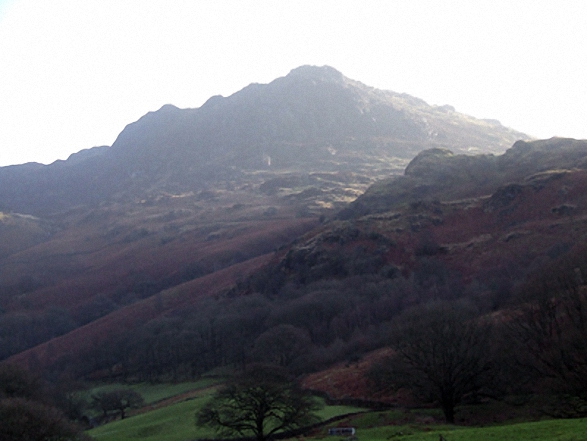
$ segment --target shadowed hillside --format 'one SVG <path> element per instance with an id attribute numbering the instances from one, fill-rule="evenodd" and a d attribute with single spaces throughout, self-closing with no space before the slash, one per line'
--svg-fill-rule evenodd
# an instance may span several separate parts
<path id="1" fill-rule="evenodd" d="M 68 265 L 65 254 L 59 255 L 62 263 L 43 273 L 43 266 L 57 259 L 33 261 L 51 241 L 5 259 L 5 280 L 18 281 L 17 275 L 29 269 L 40 278 L 37 288 L 29 279 L 29 291 L 16 284 L 4 304 L 7 315 L 61 305 L 75 322 L 90 317 L 85 326 L 18 356 L 19 360 L 45 365 L 62 360 L 64 347 L 99 353 L 92 366 L 79 367 L 75 354 L 66 355 L 79 374 L 125 365 L 124 375 L 151 378 L 173 370 L 175 376 L 226 364 L 239 365 L 260 358 L 260 348 L 286 337 L 296 343 L 289 353 L 281 355 L 289 367 L 300 372 L 319 369 L 339 360 L 351 360 L 386 344 L 386 328 L 401 311 L 432 301 L 464 301 L 486 314 L 507 307 L 530 276 L 578 251 L 586 238 L 587 172 L 582 168 L 587 154 L 587 142 L 556 139 L 526 143 L 519 142 L 502 155 L 465 156 L 437 149 L 422 152 L 407 167 L 404 176 L 373 186 L 343 213 L 346 220 L 336 219 L 319 225 L 315 220 L 299 218 L 282 206 L 268 217 L 254 204 L 237 207 L 217 199 L 215 210 L 189 214 L 169 210 L 176 202 L 185 208 L 185 202 L 167 198 L 126 212 L 126 218 L 115 214 L 113 207 L 78 220 L 77 228 L 109 226 L 105 236 L 85 236 L 85 241 L 71 239 L 70 245 L 89 247 L 98 237 L 105 242 L 93 251 L 79 249 Z M 159 338 L 167 342 L 162 353 L 145 369 L 144 357 Z M 71 264 L 71 275 L 52 286 L 46 276 L 68 268 Z M 117 351 L 100 341 L 107 331 L 117 342 Z M 272 244 L 286 244 L 275 253 L 248 260 L 272 250 Z M 111 308 L 92 320 L 92 312 L 106 306 Z M 195 363 L 187 347 L 201 352 Z M 51 246 L 64 246 L 68 241 L 56 240 Z M 205 285 L 212 280 L 222 280 L 222 284 Z M 88 350 L 88 338 L 96 343 Z M 120 332 L 122 322 L 130 325 Z M 63 234 L 82 230 L 66 229 Z M 193 335 L 189 343 L 181 339 Z"/>

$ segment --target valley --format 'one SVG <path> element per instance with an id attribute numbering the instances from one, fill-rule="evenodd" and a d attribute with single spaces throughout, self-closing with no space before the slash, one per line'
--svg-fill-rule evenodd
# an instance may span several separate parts
<path id="1" fill-rule="evenodd" d="M 525 422 L 548 417 L 584 417 L 585 365 L 587 244 L 587 141 L 559 138 L 539 141 L 491 120 L 482 120 L 458 113 L 451 106 L 430 106 L 416 97 L 371 88 L 329 67 L 303 66 L 266 85 L 253 84 L 228 97 L 212 97 L 199 109 L 181 109 L 168 105 L 129 124 L 112 145 L 86 150 L 50 165 L 30 164 L 0 168 L 0 362 L 31 372 L 69 395 L 107 385 L 181 384 L 210 377 L 222 384 L 260 364 L 289 372 L 305 388 L 327 400 L 340 400 L 361 410 L 392 406 L 393 410 L 367 416 L 387 423 L 358 422 L 371 439 L 439 439 L 461 439 L 460 425 L 473 424 L 485 407 L 523 400 Z M 191 439 L 194 410 L 204 403 L 199 394 L 176 397 L 157 410 L 170 417 L 177 405 L 192 420 L 169 440 Z M 426 357 L 421 341 L 435 345 L 433 352 L 468 357 L 440 367 L 441 375 L 417 364 Z M 104 440 L 135 417 L 110 423 L 105 410 L 101 426 L 88 433 Z M 163 435 L 147 424 L 156 413 L 136 415 L 143 420 L 138 440 Z M 450 371 L 454 365 L 479 366 L 474 372 Z M 444 385 L 465 377 L 448 394 Z M 419 414 L 404 421 L 399 409 Z M 80 405 L 87 429 L 89 410 Z M 474 335 L 479 343 L 461 347 Z M 431 413 L 430 424 L 420 419 Z"/>

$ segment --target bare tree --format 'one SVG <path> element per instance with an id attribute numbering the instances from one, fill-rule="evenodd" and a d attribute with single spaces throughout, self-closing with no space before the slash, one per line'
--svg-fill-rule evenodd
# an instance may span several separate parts
<path id="1" fill-rule="evenodd" d="M 283 375 L 275 371 L 264 368 L 255 367 L 253 370 L 237 378 L 215 394 L 213 398 L 196 414 L 196 425 L 214 428 L 221 436 L 253 436 L 259 441 L 264 441 L 277 432 L 299 428 L 314 423 L 320 419 L 313 413 L 319 407 L 312 396 L 303 391 Z"/>
<path id="2" fill-rule="evenodd" d="M 111 411 L 119 411 L 122 420 L 126 417 L 125 410 L 129 408 L 139 408 L 143 403 L 143 398 L 139 393 L 131 389 L 118 389 L 110 392 L 100 392 L 92 396 L 95 407 L 101 409 L 105 417 Z"/>
<path id="3" fill-rule="evenodd" d="M 392 346 L 396 353 L 387 363 L 385 367 L 392 384 L 388 385 L 394 388 L 409 388 L 422 399 L 438 402 L 442 409 L 447 422 L 454 422 L 455 408 L 467 395 L 479 394 L 488 390 L 492 380 L 493 368 L 489 351 L 490 327 L 485 324 L 480 324 L 468 310 L 455 304 L 437 303 L 407 311 L 395 321 L 392 336 Z"/>
<path id="4" fill-rule="evenodd" d="M 509 342 L 517 365 L 536 384 L 548 387 L 554 392 L 565 394 L 587 400 L 587 331 L 587 287 L 578 284 L 566 286 L 564 291 L 555 291 L 545 290 L 512 311 L 505 323 Z"/>

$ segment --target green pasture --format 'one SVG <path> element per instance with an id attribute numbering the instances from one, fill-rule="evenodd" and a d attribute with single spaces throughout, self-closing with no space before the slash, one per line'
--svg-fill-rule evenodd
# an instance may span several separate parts
<path id="1" fill-rule="evenodd" d="M 410 412 L 398 409 L 381 412 L 366 412 L 346 418 L 342 421 L 330 424 L 330 427 L 343 426 L 351 426 L 356 428 L 358 441 L 438 441 L 441 435 L 446 441 L 587 441 L 587 419 L 546 420 L 535 422 L 513 423 L 483 427 L 468 427 L 435 423 L 442 418 L 439 409 L 422 409 Z M 150 404 L 191 391 L 199 391 L 195 397 L 157 409 L 146 411 L 93 429 L 87 433 L 97 441 L 188 441 L 200 438 L 212 438 L 216 435 L 213 431 L 195 426 L 195 414 L 213 394 L 214 388 L 207 388 L 217 383 L 212 379 L 204 379 L 196 382 L 158 385 L 141 384 L 125 387 L 130 387 L 143 395 L 146 403 Z M 347 406 L 325 406 L 318 412 L 323 421 L 336 416 L 366 411 L 362 408 Z M 347 439 L 327 436 L 328 425 L 317 430 L 305 440 L 345 441 Z M 110 385 L 91 390 L 94 392 L 118 388 L 124 385 Z"/>
<path id="2" fill-rule="evenodd" d="M 413 423 L 409 424 L 389 424 L 390 414 L 381 412 L 365 414 L 351 420 L 346 425 L 355 427 L 357 440 L 361 441 L 437 441 L 442 438 L 447 441 L 568 441 L 587 441 L 587 418 L 580 419 L 548 420 L 533 422 L 498 425 L 485 427 L 468 427 L 440 424 Z M 332 441 L 341 441 L 346 438 L 326 437 L 327 430 L 327 428 L 307 441 L 327 438 Z"/>
<path id="3" fill-rule="evenodd" d="M 450 426 L 436 426 L 430 427 L 420 426 L 385 426 L 374 428 L 357 430 L 357 438 L 361 441 L 387 441 L 391 440 L 404 441 L 438 441 L 441 435 L 447 441 L 563 441 L 587 441 L 587 418 L 578 420 L 552 420 L 528 423 L 521 423 L 481 428 L 470 428 Z"/>
<path id="4" fill-rule="evenodd" d="M 202 395 L 182 402 L 112 422 L 88 431 L 89 435 L 97 441 L 130 441 L 134 440 L 155 441 L 186 441 L 201 438 L 211 438 L 215 435 L 213 431 L 195 426 L 195 413 L 211 396 L 214 390 L 202 391 Z M 335 416 L 364 411 L 366 409 L 350 406 L 326 406 L 316 413 L 325 420 Z"/>
<path id="5" fill-rule="evenodd" d="M 99 386 L 93 388 L 87 392 L 87 398 L 90 399 L 92 394 L 100 392 L 109 392 L 118 389 L 132 389 L 142 396 L 146 404 L 151 404 L 175 396 L 198 389 L 202 389 L 219 383 L 223 381 L 216 378 L 209 378 L 203 377 L 197 381 L 191 382 L 185 382 L 174 384 L 163 383 L 159 384 L 142 383 L 134 384 L 126 384 L 118 383 Z"/>
<path id="6" fill-rule="evenodd" d="M 118 420 L 91 430 L 87 433 L 97 441 L 128 441 L 133 440 L 156 441 L 183 441 L 206 437 L 212 437 L 214 432 L 195 427 L 194 420 L 194 414 L 209 398 L 209 394 L 200 397 L 127 418 L 123 420 Z"/>

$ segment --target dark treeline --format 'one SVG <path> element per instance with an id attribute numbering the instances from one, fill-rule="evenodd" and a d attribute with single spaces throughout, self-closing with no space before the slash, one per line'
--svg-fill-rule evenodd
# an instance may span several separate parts
<path id="1" fill-rule="evenodd" d="M 0 360 L 3 360 L 14 354 L 18 353 L 50 339 L 64 334 L 74 329 L 78 326 L 76 322 L 69 311 L 64 308 L 52 307 L 44 311 L 27 311 L 4 313 L 0 313 Z"/>
<path id="2" fill-rule="evenodd" d="M 302 286 L 287 284 L 277 293 L 270 296 L 259 293 L 237 296 L 230 295 L 203 300 L 193 310 L 154 320 L 76 359 L 64 359 L 55 366 L 55 370 L 73 369 L 76 377 L 107 371 L 112 375 L 143 381 L 176 380 L 184 378 L 194 378 L 218 366 L 230 366 L 241 368 L 252 362 L 262 362 L 280 365 L 298 373 L 310 371 L 342 359 L 355 357 L 383 344 L 386 326 L 392 317 L 412 302 L 413 290 L 409 281 L 401 277 L 390 279 L 377 276 L 355 276 L 349 278 L 316 282 Z"/>
<path id="3" fill-rule="evenodd" d="M 80 406 L 74 402 L 73 397 L 69 392 L 70 388 L 65 383 L 57 384 L 49 384 L 18 366 L 5 364 L 0 364 L 0 440 L 38 440 L 83 441 L 90 439 L 82 433 L 82 426 L 73 420 L 80 420 L 79 416 Z"/>
<path id="4" fill-rule="evenodd" d="M 396 267 L 382 264 L 373 266 L 370 275 L 362 265 L 361 273 L 326 278 L 327 270 L 320 269 L 321 277 L 304 275 L 306 283 L 280 276 L 281 269 L 269 268 L 221 297 L 204 299 L 193 309 L 154 320 L 101 346 L 97 346 L 81 357 L 63 358 L 55 367 L 55 371 L 71 370 L 76 378 L 98 372 L 131 381 L 158 381 L 194 378 L 216 367 L 223 366 L 243 368 L 250 363 L 271 363 L 285 367 L 296 373 L 310 372 L 342 360 L 356 360 L 364 353 L 388 345 L 391 322 L 395 317 L 408 308 L 431 301 L 463 300 L 472 291 L 464 289 L 458 275 L 449 271 L 441 261 L 433 257 L 420 257 L 417 269 L 405 278 Z M 466 300 L 478 311 L 486 301 L 486 296 L 479 295 L 473 300 Z"/>
<path id="5" fill-rule="evenodd" d="M 17 285 L 9 287 L 4 286 L 0 287 L 0 361 L 54 338 L 65 334 L 77 328 L 100 318 L 118 309 L 156 294 L 163 290 L 200 277 L 268 251 L 270 246 L 262 244 L 246 252 L 230 252 L 222 253 L 211 259 L 192 262 L 170 276 L 156 279 L 146 274 L 138 273 L 125 284 L 107 292 L 97 294 L 87 301 L 70 309 L 62 307 L 50 307 L 44 310 L 39 310 L 27 299 L 25 294 L 42 287 L 42 282 L 29 276 L 24 277 Z M 22 307 L 15 311 L 6 310 L 4 306 L 12 302 L 17 303 Z"/>
<path id="6" fill-rule="evenodd" d="M 374 390 L 392 392 L 404 388 L 408 388 L 419 402 L 435 403 L 441 407 L 448 422 L 455 422 L 455 407 L 464 403 L 477 403 L 484 398 L 498 399 L 508 397 L 527 402 L 540 395 L 539 411 L 553 417 L 582 417 L 587 415 L 587 289 L 582 275 L 587 269 L 587 255 L 585 246 L 574 251 L 528 275 L 527 280 L 515 288 L 505 308 L 492 313 L 474 308 L 472 303 L 463 299 L 447 302 L 431 302 L 413 307 L 396 317 L 391 323 L 388 344 L 396 354 L 373 365 L 368 375 Z"/>

